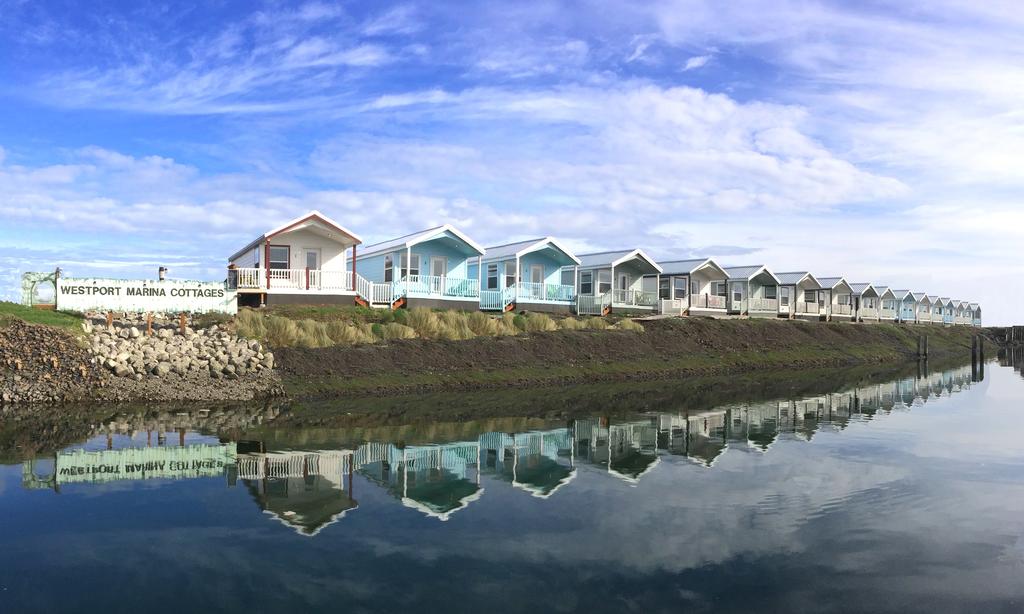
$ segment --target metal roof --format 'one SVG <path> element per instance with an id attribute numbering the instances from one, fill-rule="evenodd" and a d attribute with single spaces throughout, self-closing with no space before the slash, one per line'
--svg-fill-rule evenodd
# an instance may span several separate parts
<path id="1" fill-rule="evenodd" d="M 227 260 L 233 261 L 249 250 L 257 247 L 259 243 L 284 231 L 293 230 L 307 222 L 317 221 L 333 230 L 351 238 L 352 242 L 341 242 L 349 245 L 362 243 L 362 239 L 354 233 L 316 210 L 312 210 L 281 225 L 261 235 L 233 254 Z"/>
<path id="2" fill-rule="evenodd" d="M 702 259 L 690 259 L 659 262 L 663 270 L 664 274 L 676 274 L 680 275 L 684 274 L 688 275 L 705 266 L 710 265 L 717 269 L 728 279 L 730 274 L 722 267 L 710 258 Z"/>
<path id="3" fill-rule="evenodd" d="M 565 255 L 567 259 L 576 264 L 580 264 L 580 260 L 553 237 L 543 237 L 486 248 L 486 254 L 483 258 L 484 261 L 489 261 L 520 257 L 526 254 L 551 247 Z"/>
<path id="4" fill-rule="evenodd" d="M 769 276 L 778 284 L 780 280 L 764 265 L 745 265 L 747 266 L 724 267 L 724 271 L 728 274 L 728 279 L 744 281 L 754 278 L 763 272 Z"/>
<path id="5" fill-rule="evenodd" d="M 870 289 L 877 294 L 877 290 L 869 283 L 859 282 L 850 284 L 853 291 L 859 295 L 863 295 L 868 289 Z"/>
<path id="6" fill-rule="evenodd" d="M 806 271 L 800 271 L 796 272 L 786 272 L 776 273 L 776 277 L 779 279 L 781 284 L 786 285 L 795 285 L 801 283 L 804 279 L 808 278 L 820 287 L 822 287 L 816 278 L 810 273 Z"/>
<path id="7" fill-rule="evenodd" d="M 449 224 L 445 224 L 374 244 L 366 246 L 359 256 L 363 258 L 395 250 L 401 248 L 407 248 L 433 239 L 447 232 L 452 234 L 464 242 L 479 255 L 483 255 L 485 250 L 460 231 Z"/>
<path id="8" fill-rule="evenodd" d="M 635 249 L 631 250 L 618 250 L 577 255 L 581 268 L 598 268 L 615 266 L 629 260 L 637 258 L 647 261 L 652 267 L 660 273 L 662 272 L 662 267 L 640 249 Z"/>

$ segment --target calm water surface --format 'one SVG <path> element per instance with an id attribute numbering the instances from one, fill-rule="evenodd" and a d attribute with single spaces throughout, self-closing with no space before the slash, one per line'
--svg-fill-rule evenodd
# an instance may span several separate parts
<path id="1" fill-rule="evenodd" d="M 973 381 L 970 367 L 860 384 L 809 398 L 772 398 L 685 411 L 664 407 L 629 416 L 593 415 L 563 419 L 495 419 L 485 424 L 422 425 L 417 429 L 274 429 L 273 410 L 125 414 L 100 424 L 81 424 L 79 441 L 55 453 L 8 459 L 0 468 L 0 612 L 106 611 L 443 611 L 447 612 L 910 611 L 1024 611 L 1024 381 L 1016 370 L 990 363 L 982 381 Z"/>

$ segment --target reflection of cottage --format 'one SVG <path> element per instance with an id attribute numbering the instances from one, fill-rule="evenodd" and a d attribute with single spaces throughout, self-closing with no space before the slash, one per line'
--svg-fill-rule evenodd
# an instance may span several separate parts
<path id="1" fill-rule="evenodd" d="M 480 446 L 479 442 L 458 442 L 440 445 L 412 446 L 402 448 L 389 444 L 370 444 L 361 446 L 356 456 L 356 463 L 359 473 L 386 489 L 406 506 L 419 511 L 428 516 L 446 521 L 456 512 L 465 508 L 482 495 L 483 489 L 480 485 L 479 464 Z"/>
<path id="2" fill-rule="evenodd" d="M 726 448 L 727 428 L 726 424 L 728 416 L 726 411 L 719 410 L 695 413 L 687 416 L 687 439 L 686 454 L 688 458 L 706 467 L 712 467 L 715 461 L 719 458 Z"/>
<path id="3" fill-rule="evenodd" d="M 496 477 L 539 498 L 548 498 L 574 478 L 575 474 L 572 436 L 569 429 L 563 428 L 548 431 L 513 434 L 491 432 L 480 436 L 481 456 L 481 471 Z"/>
<path id="4" fill-rule="evenodd" d="M 283 452 L 248 454 L 238 456 L 238 475 L 260 508 L 283 524 L 306 536 L 315 536 L 326 527 L 343 518 L 348 511 L 356 509 L 358 504 L 352 495 L 352 451 L 320 451 L 316 452 Z"/>
<path id="5" fill-rule="evenodd" d="M 648 421 L 611 424 L 608 418 L 576 420 L 573 426 L 573 439 L 577 457 L 593 465 L 604 467 L 606 471 L 630 483 L 634 484 L 657 465 L 657 443 L 658 437 L 657 426 Z"/>
<path id="6" fill-rule="evenodd" d="M 747 443 L 750 449 L 766 452 L 776 440 L 779 428 L 779 409 L 777 403 L 762 403 L 745 405 L 731 411 L 731 426 L 737 429 L 736 438 Z"/>

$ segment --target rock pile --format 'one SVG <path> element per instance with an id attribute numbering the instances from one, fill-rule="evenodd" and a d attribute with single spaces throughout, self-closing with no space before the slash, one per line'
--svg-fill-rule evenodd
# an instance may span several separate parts
<path id="1" fill-rule="evenodd" d="M 90 389 L 101 384 L 104 374 L 93 362 L 90 352 L 79 345 L 74 338 L 61 330 L 49 327 L 30 325 L 20 321 L 14 321 L 0 329 L 0 404 L 52 402 L 66 402 L 80 399 Z"/>
<path id="2" fill-rule="evenodd" d="M 110 328 L 103 326 L 87 326 L 90 336 L 90 350 L 98 364 L 117 376 L 139 380 L 148 377 L 184 376 L 188 374 L 206 374 L 215 379 L 235 379 L 266 370 L 273 370 L 275 357 L 257 341 L 241 339 L 215 325 L 198 331 L 186 327 L 184 335 L 170 327 L 160 327 L 149 337 L 137 326 L 118 323 Z"/>

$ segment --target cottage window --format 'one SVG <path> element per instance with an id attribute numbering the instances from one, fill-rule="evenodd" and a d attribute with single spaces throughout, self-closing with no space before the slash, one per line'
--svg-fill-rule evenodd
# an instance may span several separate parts
<path id="1" fill-rule="evenodd" d="M 574 284 L 575 270 L 571 268 L 563 268 L 561 271 L 561 284 L 567 286 L 571 286 Z"/>
<path id="2" fill-rule="evenodd" d="M 393 265 L 394 265 L 393 256 L 387 254 L 384 258 L 384 282 L 389 283 L 394 280 L 394 276 Z"/>
<path id="3" fill-rule="evenodd" d="M 717 281 L 712 283 L 712 294 L 719 296 L 727 296 L 727 289 L 725 281 Z"/>
<path id="4" fill-rule="evenodd" d="M 777 286 L 764 286 L 763 291 L 765 299 L 777 299 Z"/>
<path id="5" fill-rule="evenodd" d="M 411 260 L 407 260 L 407 253 L 402 252 L 400 260 L 400 266 L 403 272 L 404 271 L 408 270 L 408 276 L 420 276 L 420 254 L 411 254 Z M 411 266 L 407 266 L 407 261 L 411 263 Z"/>
<path id="6" fill-rule="evenodd" d="M 743 289 L 742 284 L 737 283 L 733 285 L 733 291 L 732 289 L 733 297 L 733 302 L 741 302 L 743 299 Z"/>
<path id="7" fill-rule="evenodd" d="M 693 295 L 697 295 L 700 293 L 699 288 L 699 282 L 696 280 L 692 280 L 691 283 L 691 292 L 689 292 Z"/>
<path id="8" fill-rule="evenodd" d="M 790 302 L 790 287 L 782 287 L 780 290 L 780 300 L 782 306 L 789 306 Z"/>
<path id="9" fill-rule="evenodd" d="M 687 297 L 687 291 L 688 281 L 686 277 L 673 277 L 673 286 L 674 294 L 673 298 L 678 299 L 683 299 Z"/>
<path id="10" fill-rule="evenodd" d="M 850 305 L 850 295 L 846 294 L 839 294 L 836 299 L 836 303 L 840 305 Z"/>
<path id="11" fill-rule="evenodd" d="M 287 246 L 270 246 L 269 251 L 269 269 L 286 269 L 290 268 L 289 262 L 290 260 L 290 248 Z"/>
<path id="12" fill-rule="evenodd" d="M 804 299 L 806 303 L 813 303 L 817 302 L 817 292 L 814 290 L 805 290 L 804 295 Z"/>
<path id="13" fill-rule="evenodd" d="M 487 264 L 486 281 L 486 289 L 493 290 L 498 289 L 498 267 L 497 263 Z"/>
<path id="14" fill-rule="evenodd" d="M 612 287 L 611 276 L 611 270 L 600 270 L 598 273 L 598 293 L 602 295 L 610 291 Z"/>
<path id="15" fill-rule="evenodd" d="M 504 266 L 505 272 L 505 287 L 512 287 L 516 282 L 516 270 L 514 261 L 507 261 Z"/>
<path id="16" fill-rule="evenodd" d="M 585 295 L 593 295 L 593 272 L 582 272 L 580 275 L 580 294 Z"/>
<path id="17" fill-rule="evenodd" d="M 660 278 L 658 286 L 658 291 L 659 299 L 664 300 L 671 300 L 671 279 L 667 278 Z"/>

